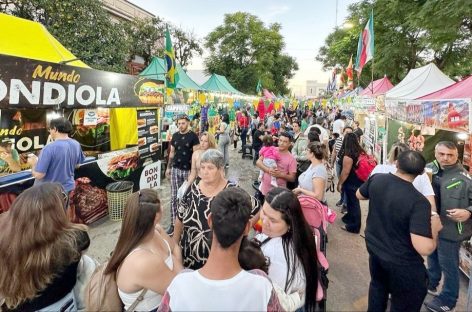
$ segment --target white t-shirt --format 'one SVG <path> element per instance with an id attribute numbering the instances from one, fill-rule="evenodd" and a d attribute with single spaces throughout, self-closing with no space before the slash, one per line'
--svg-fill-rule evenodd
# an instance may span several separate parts
<path id="1" fill-rule="evenodd" d="M 317 125 L 313 125 L 309 127 L 308 127 L 304 133 L 304 134 L 307 138 L 309 132 L 311 128 L 315 127 L 319 128 L 321 132 L 320 139 L 323 142 L 321 143 L 326 142 L 329 140 L 329 135 L 328 131 L 321 126 L 316 124 Z"/>
<path id="2" fill-rule="evenodd" d="M 277 297 L 269 279 L 265 277 L 242 270 L 238 274 L 229 279 L 223 280 L 211 280 L 203 276 L 197 271 L 186 271 L 182 272 L 175 277 L 167 289 L 166 293 L 160 306 L 158 311 L 166 311 L 170 309 L 172 311 L 267 311 L 271 296 Z"/>
<path id="3" fill-rule="evenodd" d="M 277 238 L 272 238 L 267 242 L 261 246 L 264 255 L 270 259 L 269 276 L 273 283 L 284 289 L 287 281 L 287 270 L 288 272 L 287 262 L 285 258 L 281 237 L 275 237 Z M 286 293 L 289 294 L 296 292 L 304 294 L 306 287 L 306 279 L 303 267 L 298 259 L 295 255 L 292 248 L 289 249 L 291 250 L 290 257 L 290 262 L 292 265 L 292 270 L 295 269 L 295 275 L 291 284 Z M 256 239 L 262 242 L 268 237 L 264 234 L 257 234 Z M 304 305 L 304 295 L 300 303 L 300 307 Z"/>
<path id="4" fill-rule="evenodd" d="M 333 122 L 333 133 L 337 133 L 341 135 L 343 130 L 345 126 L 345 124 L 343 120 L 342 119 L 338 119 Z"/>
<path id="5" fill-rule="evenodd" d="M 414 187 L 422 194 L 425 196 L 434 196 L 435 194 L 428 176 L 425 172 L 421 175 L 417 176 L 413 182 Z M 395 165 L 389 164 L 385 164 L 381 165 L 377 165 L 370 174 L 372 175 L 376 173 L 396 173 L 397 169 Z"/>

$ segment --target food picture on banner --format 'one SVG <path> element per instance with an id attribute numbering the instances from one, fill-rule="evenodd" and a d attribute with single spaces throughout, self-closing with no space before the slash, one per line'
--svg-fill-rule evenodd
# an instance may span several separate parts
<path id="1" fill-rule="evenodd" d="M 138 166 L 139 158 L 139 154 L 136 150 L 136 152 L 132 152 L 120 155 L 113 157 L 109 160 L 108 165 L 107 175 L 112 178 L 117 180 L 127 178 Z"/>
<path id="2" fill-rule="evenodd" d="M 164 83 L 159 83 L 155 81 L 150 81 L 146 80 L 141 80 L 136 83 L 135 88 L 135 93 L 137 90 L 137 94 L 141 103 L 146 104 L 164 104 Z"/>
<path id="3" fill-rule="evenodd" d="M 17 150 L 13 147 L 13 143 L 10 139 L 5 139 L 0 142 L 0 176 L 20 171 L 21 169 L 20 161 L 20 157 Z"/>
<path id="4" fill-rule="evenodd" d="M 98 108 L 96 109 L 79 109 L 73 110 L 66 114 L 72 121 L 74 131 L 71 136 L 79 142 L 80 142 L 87 154 L 93 155 L 97 152 L 101 151 L 102 152 L 110 150 L 109 142 L 110 128 L 110 110 L 107 108 Z"/>

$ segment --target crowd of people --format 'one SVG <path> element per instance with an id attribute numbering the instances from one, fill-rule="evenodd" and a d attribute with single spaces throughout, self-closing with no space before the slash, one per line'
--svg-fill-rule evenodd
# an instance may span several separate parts
<path id="1" fill-rule="evenodd" d="M 128 198 L 118 241 L 102 274 L 115 276 L 118 295 L 125 310 L 152 311 L 202 311 L 206 310 L 277 311 L 314 311 L 320 308 L 318 300 L 320 274 L 318 254 L 320 241 L 303 214 L 300 196 L 306 196 L 326 207 L 326 196 L 337 175 L 338 206 L 343 214 L 341 228 L 349 233 L 359 234 L 362 227 L 360 200 L 370 200 L 365 233 L 371 275 L 368 311 L 386 311 L 389 299 L 391 311 L 419 311 L 423 304 L 431 311 L 452 311 L 457 303 L 459 286 L 459 244 L 472 236 L 472 180 L 458 160 L 458 149 L 453 142 L 441 141 L 435 147 L 435 161 L 427 165 L 424 157 L 404 143 L 397 143 L 392 146 L 387 163 L 373 167 L 366 181 L 357 172 L 367 154 L 362 145 L 363 133 L 358 124 L 338 109 L 299 110 L 291 106 L 284 111 L 250 115 L 246 109 L 237 110 L 235 123 L 230 122 L 228 115 L 223 112 L 215 136 L 207 131 L 195 132 L 187 115 L 177 116 L 178 130 L 172 135 L 166 173 L 171 183 L 171 225 L 167 230 L 160 227 L 163 210 L 157 191 L 149 189 L 140 190 Z M 70 171 L 83 156 L 67 136 L 67 124 L 51 123 L 51 132 L 57 140 L 36 159 L 31 160 L 34 175 L 40 182 L 20 195 L 7 213 L 0 215 L 0 227 L 4 230 L 0 240 L 0 296 L 3 300 L 2 309 L 8 311 L 73 311 L 82 299 L 75 289 L 79 264 L 90 243 L 85 227 L 70 223 L 66 215 L 70 175 L 58 175 L 57 170 Z M 259 177 L 253 184 L 257 190 L 253 196 L 226 177 L 226 170 L 230 165 L 229 151 L 232 144 L 237 151 L 240 137 L 242 151 L 249 143 L 253 151 L 253 165 L 261 171 Z M 71 149 L 75 156 L 56 168 L 49 164 L 56 155 L 55 149 Z M 435 295 L 432 300 L 424 301 L 428 292 Z M 254 230 L 258 222 L 262 225 L 259 231 Z M 429 176 L 424 172 L 426 167 L 432 172 Z M 437 290 L 442 278 L 442 291 Z M 427 258 L 427 268 L 423 262 L 423 256 Z"/>

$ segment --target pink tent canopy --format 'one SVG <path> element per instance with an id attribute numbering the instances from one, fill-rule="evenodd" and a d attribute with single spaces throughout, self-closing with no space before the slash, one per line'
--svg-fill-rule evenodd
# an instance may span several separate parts
<path id="1" fill-rule="evenodd" d="M 472 76 L 469 77 L 452 85 L 427 95 L 419 98 L 420 99 L 447 99 L 468 98 L 472 98 Z"/>
<path id="2" fill-rule="evenodd" d="M 386 92 L 394 87 L 392 83 L 390 81 L 385 75 L 383 78 L 373 81 L 358 95 L 363 96 L 376 96 L 381 94 L 385 94 Z"/>

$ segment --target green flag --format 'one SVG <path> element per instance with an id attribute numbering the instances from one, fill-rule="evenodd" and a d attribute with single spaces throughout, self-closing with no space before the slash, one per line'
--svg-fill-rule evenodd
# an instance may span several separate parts
<path id="1" fill-rule="evenodd" d="M 259 96 L 261 95 L 262 91 L 262 84 L 260 79 L 259 79 L 256 87 L 256 91 Z"/>
<path id="2" fill-rule="evenodd" d="M 165 33 L 166 41 L 165 58 L 167 66 L 167 72 L 166 76 L 167 84 L 167 88 L 175 89 L 177 86 L 179 80 L 179 76 L 176 68 L 175 53 L 172 44 L 169 31 L 170 30 L 166 29 L 166 35 Z"/>

